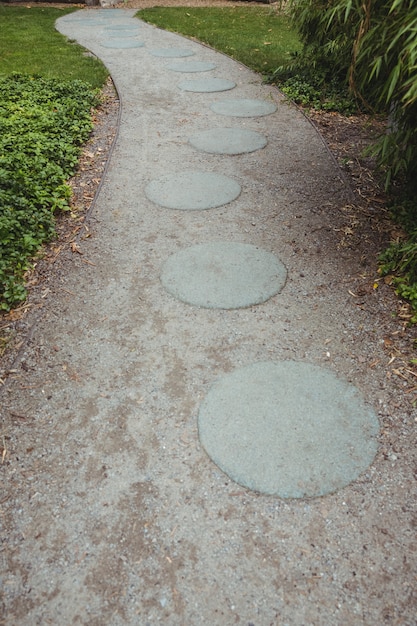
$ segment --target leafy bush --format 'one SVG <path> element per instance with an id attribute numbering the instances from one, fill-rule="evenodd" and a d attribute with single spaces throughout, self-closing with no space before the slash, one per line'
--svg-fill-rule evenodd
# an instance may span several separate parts
<path id="1" fill-rule="evenodd" d="M 289 5 L 292 21 L 298 32 L 303 45 L 302 53 L 297 56 L 296 65 L 310 71 L 311 73 L 318 72 L 323 80 L 338 79 L 345 83 L 347 70 L 351 63 L 352 44 L 355 38 L 361 17 L 354 12 L 343 13 L 338 9 L 345 0 L 328 0 L 323 2 L 318 0 L 291 0 Z M 353 0 L 348 0 L 351 5 Z"/>
<path id="2" fill-rule="evenodd" d="M 352 87 L 366 100 L 389 113 L 389 127 L 386 134 L 382 136 L 372 151 L 380 166 L 385 172 L 387 189 L 394 180 L 417 190 L 417 5 L 413 0 L 387 0 L 374 3 L 368 0 L 363 6 L 361 28 L 355 40 L 353 60 L 350 71 Z"/>
<path id="3" fill-rule="evenodd" d="M 379 271 L 382 276 L 389 276 L 397 294 L 402 298 L 408 300 L 413 311 L 412 323 L 417 323 L 417 208 L 416 198 L 409 198 L 405 195 L 395 199 L 391 210 L 393 219 L 404 229 L 405 236 L 392 242 L 388 248 L 381 253 Z"/>
<path id="4" fill-rule="evenodd" d="M 393 275 L 392 281 L 397 295 L 409 301 L 414 312 L 411 322 L 417 324 L 417 230 L 415 230 L 406 241 L 393 243 L 381 254 L 380 259 L 381 262 L 380 269 L 381 276 Z"/>
<path id="5" fill-rule="evenodd" d="M 303 43 L 303 51 L 297 58 L 296 68 L 309 68 L 310 73 L 318 73 L 324 84 L 332 79 L 341 80 L 366 107 L 387 112 L 390 116 L 390 126 L 387 132 L 373 148 L 373 153 L 385 173 L 387 189 L 395 179 L 417 188 L 417 3 L 413 0 L 321 0 L 291 0 L 291 14 Z"/>
<path id="6" fill-rule="evenodd" d="M 0 305 L 0 309 L 7 310 L 25 299 L 24 275 L 30 266 L 30 261 L 42 244 L 54 237 L 54 213 L 58 210 L 67 210 L 71 192 L 65 181 L 75 172 L 81 145 L 87 139 L 92 128 L 91 108 L 99 103 L 97 93 L 87 83 L 77 80 L 63 82 L 58 80 L 14 74 L 6 78 L 0 78 Z"/>
<path id="7" fill-rule="evenodd" d="M 352 17 L 345 21 L 345 16 L 338 13 L 329 20 L 329 12 L 336 3 L 329 0 L 324 3 L 317 0 L 291 0 L 289 6 L 293 25 L 297 30 L 303 45 L 302 51 L 291 56 L 293 61 L 277 68 L 270 78 L 270 82 L 275 82 L 279 84 L 283 92 L 296 102 L 302 105 L 318 109 L 335 110 L 345 114 L 351 114 L 358 110 L 359 104 L 354 95 L 350 93 L 347 78 L 352 52 L 352 45 L 360 19 Z"/>
<path id="8" fill-rule="evenodd" d="M 304 69 L 298 71 L 296 74 L 285 79 L 281 75 L 281 79 L 278 78 L 278 71 L 274 75 L 271 81 L 280 83 L 280 90 L 289 98 L 301 106 L 313 108 L 317 110 L 332 111 L 336 111 L 346 115 L 352 115 L 358 111 L 358 104 L 355 99 L 351 97 L 347 89 L 343 87 L 337 79 L 328 80 Z"/>

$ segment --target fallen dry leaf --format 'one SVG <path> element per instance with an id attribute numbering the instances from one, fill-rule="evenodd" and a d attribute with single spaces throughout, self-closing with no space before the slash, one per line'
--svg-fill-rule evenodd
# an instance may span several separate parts
<path id="1" fill-rule="evenodd" d="M 80 248 L 76 242 L 73 242 L 70 244 L 71 250 L 73 253 L 77 253 L 81 255 L 83 254 Z"/>

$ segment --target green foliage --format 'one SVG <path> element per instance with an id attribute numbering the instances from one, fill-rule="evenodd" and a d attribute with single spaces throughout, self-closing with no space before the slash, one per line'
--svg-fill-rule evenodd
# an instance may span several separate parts
<path id="1" fill-rule="evenodd" d="M 324 3 L 315 0 L 291 0 L 290 11 L 294 27 L 298 30 L 303 46 L 301 53 L 294 55 L 291 64 L 277 67 L 271 76 L 270 81 L 279 84 L 282 91 L 297 103 L 317 109 L 334 110 L 347 114 L 357 112 L 359 106 L 355 97 L 350 93 L 346 78 L 351 59 L 351 49 L 356 25 L 351 19 L 345 22 L 343 14 L 336 13 L 329 20 L 329 14 L 336 2 L 328 1 Z"/>
<path id="2" fill-rule="evenodd" d="M 296 74 L 285 79 L 279 79 L 276 71 L 269 81 L 279 83 L 281 91 L 291 100 L 302 106 L 327 111 L 337 111 L 345 115 L 352 115 L 358 111 L 358 103 L 350 95 L 337 79 L 332 79 L 328 82 L 322 77 L 316 73 L 304 70 L 305 71 Z"/>
<path id="3" fill-rule="evenodd" d="M 392 281 L 396 292 L 400 297 L 409 301 L 414 312 L 411 322 L 417 324 L 417 230 L 415 230 L 406 241 L 392 243 L 380 256 L 380 273 L 384 276 L 389 275 L 393 275 Z"/>
<path id="4" fill-rule="evenodd" d="M 283 65 L 277 66 L 268 78 L 269 82 L 278 84 L 280 88 L 287 96 L 298 104 L 319 110 L 336 111 L 346 114 L 352 114 L 358 112 L 359 104 L 356 98 L 350 93 L 346 79 L 347 71 L 351 58 L 351 50 L 348 44 L 349 34 L 349 28 L 345 24 L 342 30 L 338 19 L 337 26 L 324 32 L 320 26 L 323 15 L 323 5 L 311 0 L 293 0 L 290 6 L 290 11 L 293 25 L 298 31 L 303 46 L 301 51 L 291 55 L 291 60 Z M 353 32 L 353 25 L 349 27 Z"/>
<path id="5" fill-rule="evenodd" d="M 259 6 L 236 7 L 156 7 L 140 11 L 136 16 L 155 25 L 199 40 L 225 53 L 256 71 L 268 75 L 279 65 L 287 64 L 291 58 L 291 53 L 300 49 L 299 39 L 286 14 L 269 5 L 257 5 Z"/>
<path id="6" fill-rule="evenodd" d="M 396 292 L 400 297 L 409 301 L 413 310 L 414 314 L 411 320 L 412 324 L 417 322 L 417 202 L 415 197 L 411 198 L 404 196 L 395 199 L 392 208 L 392 216 L 394 220 L 402 226 L 406 234 L 405 238 L 393 242 L 379 257 L 380 265 L 379 270 L 382 276 L 392 276 L 392 282 Z"/>
<path id="7" fill-rule="evenodd" d="M 58 210 L 66 210 L 71 193 L 66 181 L 75 172 L 81 144 L 86 141 L 92 128 L 91 108 L 99 103 L 97 94 L 87 83 L 78 80 L 66 81 L 14 74 L 0 81 L 0 309 L 7 310 L 25 298 L 24 275 L 30 265 L 30 260 L 37 252 L 40 246 L 54 236 L 54 213 Z"/>
<path id="8" fill-rule="evenodd" d="M 390 120 L 387 134 L 380 138 L 373 151 L 380 165 L 386 173 L 386 187 L 390 187 L 392 182 L 404 183 L 415 193 L 417 189 L 417 4 L 412 0 L 391 0 L 381 3 L 380 12 L 371 13 L 369 27 L 359 41 L 356 65 L 352 70 L 353 77 L 362 93 L 371 100 L 389 111 Z"/>
<path id="9" fill-rule="evenodd" d="M 85 49 L 69 40 L 55 29 L 55 23 L 56 19 L 75 10 L 71 8 L 61 9 L 46 7 L 6 6 L 0 6 L 0 76 L 6 76 L 13 72 L 59 78 L 64 80 L 79 79 L 87 82 L 94 88 L 98 88 L 103 85 L 108 75 L 106 68 L 97 58 L 85 55 Z"/>
<path id="10" fill-rule="evenodd" d="M 299 67 L 307 68 L 311 71 L 318 71 L 324 80 L 338 79 L 344 83 L 352 58 L 352 45 L 355 39 L 361 19 L 359 14 L 361 3 L 357 0 L 290 0 L 290 11 L 293 22 L 299 33 L 303 46 L 303 50 L 298 60 Z"/>
<path id="11" fill-rule="evenodd" d="M 291 13 L 303 43 L 303 50 L 294 67 L 314 68 L 327 82 L 331 77 L 341 80 L 350 87 L 351 92 L 368 107 L 389 113 L 391 126 L 372 149 L 380 168 L 384 171 L 387 189 L 395 181 L 400 181 L 417 187 L 417 5 L 416 0 L 324 0 L 291 0 Z"/>

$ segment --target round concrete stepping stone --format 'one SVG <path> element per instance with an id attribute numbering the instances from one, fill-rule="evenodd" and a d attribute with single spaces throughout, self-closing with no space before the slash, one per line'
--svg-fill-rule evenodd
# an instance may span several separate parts
<path id="1" fill-rule="evenodd" d="M 273 113 L 278 109 L 274 103 L 255 99 L 234 99 L 232 100 L 228 100 L 216 102 L 210 105 L 211 110 L 218 114 L 237 117 L 256 117 L 268 115 Z"/>
<path id="2" fill-rule="evenodd" d="M 214 173 L 197 171 L 185 171 L 166 175 L 149 183 L 144 191 L 149 199 L 162 207 L 184 210 L 202 210 L 219 207 L 229 203 L 239 196 L 241 189 L 240 185 L 234 180 L 222 175 Z"/>
<path id="3" fill-rule="evenodd" d="M 77 18 L 73 17 L 75 18 L 65 20 L 65 23 L 78 24 L 81 26 L 91 25 L 94 26 L 99 26 L 103 25 L 103 21 L 101 19 L 83 18 Z"/>
<path id="4" fill-rule="evenodd" d="M 187 73 L 204 72 L 212 70 L 216 68 L 216 64 L 208 62 L 198 61 L 189 61 L 187 62 L 183 62 L 173 63 L 168 66 L 168 69 L 177 72 Z"/>
<path id="5" fill-rule="evenodd" d="M 137 37 L 139 35 L 139 31 L 132 31 L 130 30 L 126 31 L 122 31 L 119 30 L 115 31 L 107 31 L 105 35 L 109 38 L 108 41 L 112 40 L 111 38 L 113 37 L 121 39 Z"/>
<path id="6" fill-rule="evenodd" d="M 285 283 L 287 273 L 285 267 L 273 254 L 249 244 L 230 242 L 212 242 L 192 246 L 171 256 L 164 265 L 161 277 L 162 284 L 171 295 L 186 303 L 206 308 L 232 309 L 251 306 L 264 302 L 281 290 Z"/>
<path id="7" fill-rule="evenodd" d="M 105 9 L 98 12 L 100 17 L 108 18 L 121 17 L 125 18 L 126 16 L 123 9 Z"/>
<path id="8" fill-rule="evenodd" d="M 313 497 L 328 494 L 347 485 L 369 467 L 377 451 L 378 421 L 376 415 L 366 404 L 355 387 L 339 379 L 330 371 L 310 364 L 288 361 L 279 363 L 261 362 L 236 370 L 216 382 L 203 402 L 198 417 L 199 433 L 202 444 L 213 461 L 234 481 L 252 490 L 285 498 Z"/>
<path id="9" fill-rule="evenodd" d="M 107 22 L 100 18 L 81 18 L 73 17 L 75 18 L 67 19 L 66 18 L 65 23 L 77 24 L 83 27 L 88 26 L 95 26 L 102 27 L 109 22 Z"/>
<path id="10" fill-rule="evenodd" d="M 181 90 L 186 91 L 198 93 L 207 93 L 225 91 L 233 89 L 237 84 L 227 79 L 212 78 L 210 79 L 205 79 L 185 81 L 181 82 L 178 86 Z"/>
<path id="11" fill-rule="evenodd" d="M 87 17 L 80 18 L 87 22 L 93 21 L 98 22 L 101 24 L 106 25 L 116 21 L 119 17 L 119 23 L 124 23 L 120 20 L 126 20 L 126 15 L 110 15 L 103 13 L 99 14 L 95 12 L 95 14 L 91 17 L 85 16 Z"/>
<path id="12" fill-rule="evenodd" d="M 131 39 L 111 39 L 100 44 L 102 47 L 118 49 L 128 49 L 144 47 L 144 42 L 138 41 Z"/>
<path id="13" fill-rule="evenodd" d="M 138 31 L 139 29 L 138 25 L 136 24 L 113 24 L 115 25 L 106 26 L 104 30 L 109 31 Z"/>
<path id="14" fill-rule="evenodd" d="M 189 139 L 189 143 L 197 149 L 207 153 L 234 155 L 253 152 L 266 146 L 268 140 L 263 135 L 257 132 L 243 129 L 231 128 L 219 128 L 202 131 L 196 134 Z"/>
<path id="15" fill-rule="evenodd" d="M 165 49 L 155 49 L 150 51 L 151 55 L 158 57 L 166 58 L 185 57 L 192 56 L 195 54 L 191 50 L 176 48 L 167 48 Z"/>

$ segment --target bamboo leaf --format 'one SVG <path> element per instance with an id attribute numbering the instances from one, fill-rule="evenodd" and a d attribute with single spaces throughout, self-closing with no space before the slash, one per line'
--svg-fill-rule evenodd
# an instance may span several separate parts
<path id="1" fill-rule="evenodd" d="M 391 101 L 394 92 L 399 80 L 401 72 L 401 65 L 397 64 L 393 69 L 388 80 L 387 85 L 387 90 L 386 101 L 387 103 Z"/>

